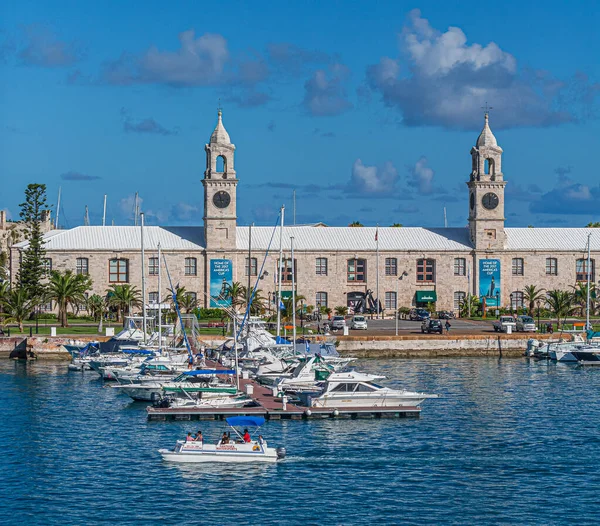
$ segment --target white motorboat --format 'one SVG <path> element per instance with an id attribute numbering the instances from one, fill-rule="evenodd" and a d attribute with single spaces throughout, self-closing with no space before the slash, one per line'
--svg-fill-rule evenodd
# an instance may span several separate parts
<path id="1" fill-rule="evenodd" d="M 306 406 L 323 408 L 380 407 L 417 407 L 425 400 L 429 398 L 437 398 L 439 395 L 407 391 L 383 387 L 374 383 L 375 380 L 386 378 L 384 376 L 372 375 L 352 371 L 348 372 L 340 372 L 331 374 L 326 381 L 318 384 L 322 391 L 310 393 L 306 392 L 298 394 Z"/>
<path id="2" fill-rule="evenodd" d="M 184 393 L 185 396 L 180 398 L 167 397 L 156 403 L 161 407 L 165 406 L 173 408 L 185 408 L 189 409 L 198 408 L 212 408 L 216 409 L 231 408 L 240 408 L 252 403 L 253 401 L 244 394 L 239 394 L 228 396 L 219 396 L 204 398 L 200 392 L 197 398 L 192 397 L 189 393 Z"/>
<path id="3" fill-rule="evenodd" d="M 285 392 L 298 392 L 308 390 L 314 391 L 318 386 L 318 383 L 327 379 L 334 371 L 333 366 L 325 362 L 317 356 L 312 356 L 298 364 L 289 376 L 280 377 L 275 383 L 279 390 Z"/>
<path id="4" fill-rule="evenodd" d="M 238 389 L 233 385 L 218 381 L 217 375 L 235 375 L 235 370 L 213 370 L 203 369 L 185 371 L 175 378 L 162 380 L 150 377 L 152 381 L 119 384 L 111 386 L 138 401 L 153 401 L 158 400 L 162 394 L 171 394 L 182 397 L 184 393 L 196 394 L 201 393 L 202 398 L 222 397 L 226 394 L 231 395 L 236 394 Z"/>
<path id="5" fill-rule="evenodd" d="M 221 462 L 268 462 L 273 463 L 284 458 L 286 453 L 285 448 L 276 448 L 268 447 L 267 442 L 260 436 L 253 440 L 251 436 L 245 440 L 238 428 L 253 428 L 253 436 L 265 422 L 263 417 L 238 416 L 225 419 L 238 437 L 233 440 L 221 438 L 216 444 L 211 444 L 204 441 L 178 441 L 173 450 L 158 449 L 164 461 L 187 463 Z"/>

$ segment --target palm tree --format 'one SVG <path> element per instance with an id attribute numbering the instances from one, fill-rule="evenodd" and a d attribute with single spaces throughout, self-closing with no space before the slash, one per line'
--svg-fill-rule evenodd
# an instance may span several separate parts
<path id="1" fill-rule="evenodd" d="M 394 223 L 390 226 L 393 227 L 399 228 L 403 227 L 403 224 L 399 223 Z"/>
<path id="2" fill-rule="evenodd" d="M 580 315 L 584 317 L 587 306 L 587 297 L 588 287 L 587 283 L 579 282 L 576 286 L 572 286 L 573 292 L 573 300 L 576 305 L 580 308 Z M 595 310 L 595 301 L 597 297 L 597 293 L 595 284 L 591 282 L 590 287 L 590 314 L 593 314 Z"/>
<path id="3" fill-rule="evenodd" d="M 530 285 L 524 287 L 523 293 L 524 299 L 529 302 L 529 307 L 528 314 L 533 316 L 535 305 L 536 303 L 544 298 L 544 293 L 545 289 L 541 288 L 538 288 L 534 285 Z"/>
<path id="4" fill-rule="evenodd" d="M 127 284 L 123 285 L 112 285 L 111 288 L 107 289 L 107 300 L 108 304 L 117 309 L 117 323 L 121 318 L 121 312 L 128 316 L 131 308 L 141 306 L 142 304 L 140 291 L 134 286 Z"/>
<path id="5" fill-rule="evenodd" d="M 7 298 L 10 291 L 10 283 L 7 281 L 0 281 L 0 315 L 2 312 L 2 301 Z"/>
<path id="6" fill-rule="evenodd" d="M 246 288 L 239 282 L 233 282 L 233 283 L 225 285 L 225 290 L 224 299 L 232 301 L 231 302 L 232 307 L 236 308 L 243 305 L 247 303 L 247 293 Z"/>
<path id="7" fill-rule="evenodd" d="M 334 309 L 335 314 L 338 315 L 344 316 L 347 315 L 348 311 L 348 307 L 346 306 L 336 306 Z"/>
<path id="8" fill-rule="evenodd" d="M 98 333 L 102 333 L 103 318 L 108 309 L 108 306 L 105 298 L 97 294 L 94 294 L 87 299 L 86 306 L 87 309 L 95 320 L 99 320 Z"/>
<path id="9" fill-rule="evenodd" d="M 306 299 L 303 295 L 296 295 L 295 300 L 296 304 L 294 309 L 291 297 L 283 298 L 282 301 L 284 307 L 281 312 L 282 314 L 282 318 L 286 321 L 291 321 L 293 316 L 298 314 L 298 303 Z"/>
<path id="10" fill-rule="evenodd" d="M 556 316 L 559 325 L 561 317 L 565 319 L 573 310 L 573 296 L 569 291 L 552 290 L 547 292 L 546 302 L 551 312 Z"/>
<path id="11" fill-rule="evenodd" d="M 181 295 L 178 291 L 177 298 L 179 307 L 187 314 L 191 313 L 197 306 L 197 299 L 194 293 L 190 292 L 186 292 Z"/>
<path id="12" fill-rule="evenodd" d="M 35 306 L 35 304 L 33 300 L 29 298 L 27 293 L 22 287 L 11 289 L 2 301 L 2 305 L 3 311 L 2 316 L 5 322 L 9 323 L 13 322 L 18 324 L 20 333 L 23 333 L 23 321 L 29 317 Z"/>
<path id="13" fill-rule="evenodd" d="M 362 227 L 364 226 L 361 222 L 357 221 L 354 221 L 347 226 L 352 227 Z"/>
<path id="14" fill-rule="evenodd" d="M 72 270 L 67 270 L 62 273 L 58 271 L 52 271 L 48 285 L 47 299 L 56 301 L 58 308 L 58 318 L 62 327 L 68 327 L 67 311 L 69 306 L 73 307 L 77 304 L 85 302 L 85 293 L 92 287 L 92 282 L 89 276 L 81 274 L 74 274 Z"/>
<path id="15" fill-rule="evenodd" d="M 467 317 L 472 316 L 477 314 L 480 308 L 480 299 L 476 296 L 467 296 L 460 306 L 460 317 Z"/>
<path id="16" fill-rule="evenodd" d="M 252 297 L 250 304 L 250 315 L 260 315 L 265 309 L 265 305 L 268 300 L 262 296 L 262 290 L 257 289 Z"/>

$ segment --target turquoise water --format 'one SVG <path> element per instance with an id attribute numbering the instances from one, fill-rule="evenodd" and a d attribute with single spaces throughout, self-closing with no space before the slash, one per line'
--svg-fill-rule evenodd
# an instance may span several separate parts
<path id="1" fill-rule="evenodd" d="M 0 524 L 229 524 L 591 524 L 600 522 L 599 402 L 600 369 L 565 367 L 516 359 L 456 359 L 448 360 L 374 360 L 358 362 L 361 370 L 386 374 L 390 384 L 441 394 L 441 399 L 425 401 L 421 419 L 287 421 L 266 423 L 263 433 L 272 445 L 285 445 L 289 457 L 278 465 L 248 466 L 180 466 L 163 463 L 156 449 L 173 445 L 176 439 L 200 428 L 206 437 L 217 437 L 224 429 L 220 422 L 147 422 L 144 404 L 130 402 L 129 398 L 104 387 L 94 373 L 71 373 L 66 366 L 0 361 Z"/>

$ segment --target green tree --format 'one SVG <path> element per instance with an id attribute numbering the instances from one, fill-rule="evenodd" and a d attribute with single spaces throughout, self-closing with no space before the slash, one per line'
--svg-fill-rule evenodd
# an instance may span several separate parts
<path id="1" fill-rule="evenodd" d="M 46 205 L 46 184 L 29 184 L 25 192 L 25 202 L 20 204 L 21 209 L 20 215 L 26 226 L 25 237 L 28 242 L 27 248 L 24 250 L 22 260 L 18 274 L 17 281 L 24 290 L 35 303 L 41 302 L 47 289 L 43 280 L 46 276 L 45 255 L 43 235 L 41 229 L 43 213 L 47 210 Z"/>
<path id="2" fill-rule="evenodd" d="M 226 284 L 224 298 L 231 301 L 231 305 L 236 309 L 247 304 L 246 293 L 246 287 L 239 282 L 234 282 L 230 284 Z"/>
<path id="3" fill-rule="evenodd" d="M 2 301 L 2 318 L 7 323 L 13 322 L 18 324 L 21 334 L 23 331 L 23 324 L 24 320 L 28 319 L 35 306 L 35 302 L 30 298 L 27 291 L 21 287 L 11 289 Z"/>
<path id="4" fill-rule="evenodd" d="M 75 274 L 70 269 L 63 272 L 52 271 L 50 277 L 47 290 L 46 299 L 57 301 L 58 311 L 58 318 L 62 327 L 68 327 L 67 311 L 69 306 L 74 307 L 77 305 L 85 302 L 85 293 L 91 289 L 92 281 L 89 276 L 81 274 Z"/>
<path id="5" fill-rule="evenodd" d="M 546 302 L 551 313 L 554 314 L 557 320 L 557 324 L 560 325 L 561 318 L 566 319 L 567 316 L 573 312 L 573 296 L 569 291 L 555 290 L 547 291 Z"/>
<path id="6" fill-rule="evenodd" d="M 334 313 L 337 315 L 343 316 L 347 315 L 348 311 L 348 307 L 346 306 L 336 306 L 334 309 Z"/>
<path id="7" fill-rule="evenodd" d="M 3 307 L 2 302 L 7 299 L 8 296 L 10 292 L 10 283 L 7 281 L 0 281 L 0 315 L 1 315 L 3 311 Z"/>
<path id="8" fill-rule="evenodd" d="M 99 321 L 98 329 L 98 333 L 102 333 L 102 328 L 104 316 L 108 310 L 108 305 L 105 298 L 97 294 L 94 294 L 87 299 L 86 305 L 87 311 L 91 314 L 95 321 Z"/>
<path id="9" fill-rule="evenodd" d="M 587 296 L 588 286 L 586 282 L 578 282 L 576 285 L 571 287 L 572 289 L 573 302 L 578 309 L 580 316 L 584 316 L 587 306 Z M 597 296 L 597 290 L 594 283 L 590 283 L 590 315 L 595 312 Z"/>
<path id="10" fill-rule="evenodd" d="M 541 288 L 537 288 L 537 286 L 533 285 L 529 285 L 524 287 L 523 292 L 524 299 L 529 302 L 529 309 L 528 311 L 529 315 L 533 315 L 536 303 L 541 300 L 545 298 L 545 289 Z"/>
<path id="11" fill-rule="evenodd" d="M 460 306 L 460 317 L 466 317 L 473 316 L 477 314 L 481 307 L 480 299 L 476 296 L 467 296 L 464 301 Z"/>
<path id="12" fill-rule="evenodd" d="M 8 280 L 9 275 L 8 274 L 8 252 L 6 252 L 0 249 L 0 282 L 7 280 Z"/>
<path id="13" fill-rule="evenodd" d="M 181 310 L 183 310 L 187 314 L 191 313 L 197 306 L 197 299 L 195 295 L 191 292 L 186 292 L 181 295 L 177 294 L 178 303 Z"/>
<path id="14" fill-rule="evenodd" d="M 399 223 L 394 223 L 390 226 L 393 227 L 399 228 L 403 227 L 403 224 Z"/>
<path id="15" fill-rule="evenodd" d="M 116 309 L 117 319 L 117 323 L 121 318 L 121 312 L 124 316 L 129 315 L 132 307 L 138 307 L 142 305 L 141 297 L 141 293 L 136 287 L 129 284 L 123 285 L 112 285 L 111 288 L 107 289 L 107 301 L 110 306 Z"/>
<path id="16" fill-rule="evenodd" d="M 282 318 L 286 321 L 291 321 L 294 314 L 297 315 L 298 313 L 298 304 L 306 298 L 302 295 L 295 295 L 295 304 L 296 302 L 295 309 L 292 301 L 292 297 L 283 298 L 282 301 L 284 307 L 281 312 Z"/>
<path id="17" fill-rule="evenodd" d="M 364 226 L 361 222 L 357 221 L 353 221 L 347 226 L 352 227 L 364 227 Z"/>
<path id="18" fill-rule="evenodd" d="M 600 222 L 591 222 L 586 225 L 587 228 L 600 228 Z"/>

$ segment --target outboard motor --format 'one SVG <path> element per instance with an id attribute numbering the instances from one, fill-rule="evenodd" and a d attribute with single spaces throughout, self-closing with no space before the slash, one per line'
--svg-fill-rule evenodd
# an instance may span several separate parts
<path id="1" fill-rule="evenodd" d="M 284 459 L 286 455 L 286 448 L 284 447 L 277 447 L 276 450 L 277 458 L 280 459 Z"/>

